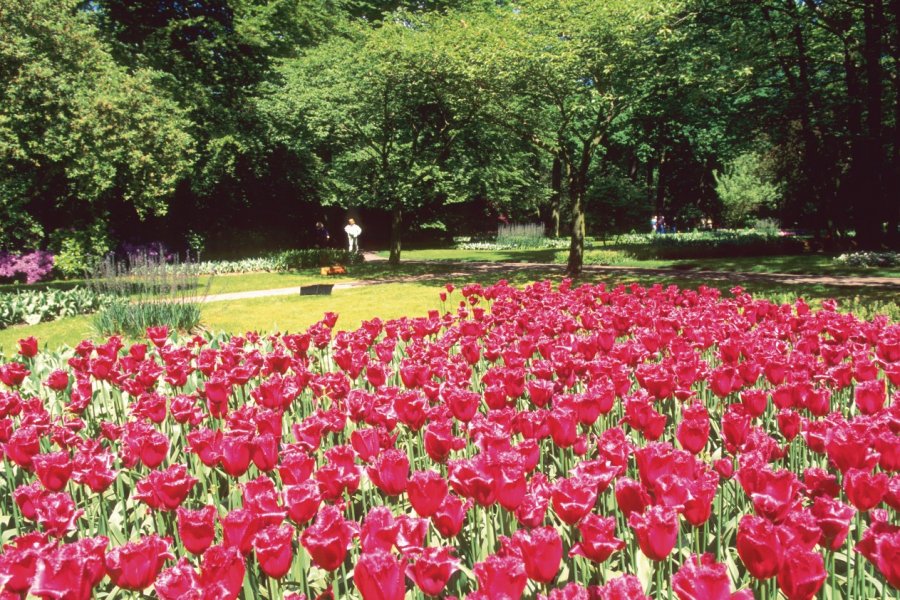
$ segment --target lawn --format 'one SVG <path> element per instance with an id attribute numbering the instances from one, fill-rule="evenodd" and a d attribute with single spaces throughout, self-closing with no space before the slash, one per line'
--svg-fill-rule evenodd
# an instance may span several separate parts
<path id="1" fill-rule="evenodd" d="M 584 259 L 585 265 L 604 265 L 651 269 L 669 268 L 677 270 L 706 270 L 710 271 L 795 274 L 876 277 L 900 277 L 900 268 L 870 268 L 841 265 L 834 262 L 835 255 L 812 254 L 774 256 L 753 256 L 729 258 L 665 259 L 637 259 L 614 245 L 603 246 L 595 244 L 586 248 Z M 449 248 L 439 249 L 406 250 L 401 257 L 406 261 L 477 262 L 525 262 L 565 264 L 569 251 L 553 249 L 469 250 Z M 383 251 L 382 256 L 387 257 L 387 253 Z"/>

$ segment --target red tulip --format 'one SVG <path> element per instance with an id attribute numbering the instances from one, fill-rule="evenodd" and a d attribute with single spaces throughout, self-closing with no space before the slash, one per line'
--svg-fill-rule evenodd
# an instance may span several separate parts
<path id="1" fill-rule="evenodd" d="M 244 508 L 233 510 L 220 518 L 223 532 L 223 542 L 226 547 L 237 547 L 245 557 L 251 552 L 253 539 L 257 533 L 265 524 L 251 510 Z"/>
<path id="2" fill-rule="evenodd" d="M 354 568 L 353 577 L 354 584 L 364 600 L 403 600 L 405 593 L 404 565 L 397 558 L 388 552 L 379 550 L 374 552 L 365 552 L 361 554 Z"/>
<path id="3" fill-rule="evenodd" d="M 366 516 L 360 531 L 360 544 L 363 553 L 379 550 L 390 553 L 397 541 L 399 527 L 393 516 L 393 514 L 389 508 L 383 506 L 371 508 Z"/>
<path id="4" fill-rule="evenodd" d="M 844 490 L 850 502 L 861 512 L 865 512 L 880 504 L 887 490 L 888 484 L 888 476 L 884 473 L 875 474 L 857 469 L 850 469 L 844 475 Z"/>
<path id="5" fill-rule="evenodd" d="M 25 366 L 17 362 L 0 365 L 0 382 L 11 388 L 19 387 L 30 372 Z"/>
<path id="6" fill-rule="evenodd" d="M 479 591 L 487 598 L 499 598 L 517 600 L 522 596 L 528 580 L 524 565 L 520 558 L 513 556 L 499 556 L 495 554 L 490 554 L 485 561 L 474 564 L 474 571 L 479 584 Z"/>
<path id="7" fill-rule="evenodd" d="M 646 507 L 651 504 L 651 498 L 642 484 L 629 478 L 623 477 L 618 480 L 615 487 L 615 494 L 617 505 L 619 509 L 627 519 L 633 512 L 642 513 Z"/>
<path id="8" fill-rule="evenodd" d="M 538 528 L 528 531 L 521 529 L 516 531 L 513 540 L 520 550 L 524 560 L 525 570 L 529 579 L 541 583 L 551 583 L 559 571 L 563 553 L 562 540 L 555 528 L 547 526 Z"/>
<path id="9" fill-rule="evenodd" d="M 795 505 L 800 485 L 795 474 L 788 470 L 784 469 L 774 472 L 766 468 L 758 471 L 756 484 L 751 494 L 751 498 L 756 513 L 776 523 L 781 522 Z"/>
<path id="10" fill-rule="evenodd" d="M 31 470 L 33 467 L 32 463 L 34 456 L 40 453 L 40 437 L 37 430 L 34 426 L 25 426 L 14 430 L 8 441 L 3 448 L 8 458 L 17 465 L 25 469 Z"/>
<path id="11" fill-rule="evenodd" d="M 224 600 L 233 600 L 237 598 L 242 588 L 246 570 L 244 559 L 239 549 L 235 547 L 226 547 L 222 545 L 214 545 L 203 554 L 200 572 L 200 584 L 203 589 L 209 589 L 218 584 L 219 591 L 224 592 L 224 594 L 213 596 Z"/>
<path id="12" fill-rule="evenodd" d="M 284 498 L 284 503 L 287 509 L 288 515 L 297 525 L 304 525 L 315 516 L 321 503 L 321 497 L 317 483 L 311 479 L 295 485 L 286 485 L 283 490 Z"/>
<path id="13" fill-rule="evenodd" d="M 575 524 L 591 510 L 596 502 L 597 496 L 597 485 L 592 479 L 585 477 L 579 478 L 560 478 L 552 488 L 551 498 L 554 509 L 561 520 L 570 525 Z"/>
<path id="14" fill-rule="evenodd" d="M 448 493 L 448 483 L 437 471 L 428 470 L 426 471 L 417 471 L 410 479 L 406 490 L 411 504 L 416 513 L 422 517 L 428 517 L 435 513 Z"/>
<path id="15" fill-rule="evenodd" d="M 44 598 L 63 598 L 67 600 L 89 600 L 93 595 L 93 588 L 99 583 L 106 573 L 104 557 L 108 539 L 103 537 L 81 539 L 69 544 L 63 544 L 50 551 L 41 554 L 37 559 L 33 582 L 28 594 Z"/>
<path id="16" fill-rule="evenodd" d="M 254 537 L 253 545 L 260 568 L 267 576 L 277 579 L 282 578 L 290 569 L 293 558 L 292 541 L 294 534 L 294 529 L 289 525 L 271 525 L 259 531 Z"/>
<path id="17" fill-rule="evenodd" d="M 781 409 L 777 414 L 777 421 L 779 429 L 786 440 L 791 441 L 799 434 L 801 427 L 801 419 L 799 414 L 790 409 Z"/>
<path id="18" fill-rule="evenodd" d="M 153 471 L 144 478 L 138 481 L 135 487 L 136 491 L 134 497 L 143 501 L 152 508 L 167 511 L 174 510 L 183 503 L 187 496 L 199 480 L 188 474 L 186 467 L 180 463 L 169 467 L 163 471 Z"/>
<path id="19" fill-rule="evenodd" d="M 372 467 L 367 467 L 367 472 L 371 480 L 381 491 L 389 496 L 396 496 L 405 491 L 408 483 L 409 465 L 409 459 L 403 451 L 391 448 L 382 452 L 376 459 Z"/>
<path id="20" fill-rule="evenodd" d="M 679 600 L 727 600 L 744 598 L 746 593 L 732 594 L 730 590 L 730 582 L 726 566 L 720 563 L 716 563 L 713 556 L 708 553 L 701 556 L 692 555 L 679 569 L 672 578 L 672 587 Z M 754 598 L 751 593 L 748 599 Z"/>
<path id="21" fill-rule="evenodd" d="M 319 512 L 314 523 L 301 534 L 301 542 L 318 566 L 328 571 L 334 571 L 343 563 L 352 539 L 355 534 L 354 528 L 344 518 L 339 509 L 333 506 L 325 505 Z"/>
<path id="22" fill-rule="evenodd" d="M 181 558 L 176 565 L 163 570 L 154 583 L 154 589 L 160 600 L 179 600 L 196 599 L 201 598 L 200 579 L 192 564 L 185 558 Z"/>
<path id="23" fill-rule="evenodd" d="M 198 510 L 189 510 L 179 507 L 177 509 L 177 526 L 179 537 L 186 550 L 194 555 L 202 555 L 211 545 L 215 538 L 215 524 L 217 513 L 215 507 L 208 505 Z"/>
<path id="24" fill-rule="evenodd" d="M 31 336 L 30 337 L 18 340 L 19 354 L 26 358 L 32 358 L 38 354 L 38 341 L 35 337 Z"/>
<path id="25" fill-rule="evenodd" d="M 826 575 L 822 556 L 816 552 L 799 550 L 793 550 L 785 553 L 783 562 L 777 577 L 779 587 L 788 600 L 810 600 L 815 597 L 825 581 Z"/>
<path id="26" fill-rule="evenodd" d="M 47 535 L 39 532 L 33 532 L 18 536 L 13 540 L 13 544 L 4 546 L 3 553 L 0 557 L 0 581 L 6 581 L 4 591 L 22 595 L 30 589 L 33 580 L 38 559 L 53 552 L 55 548 L 53 543 L 48 540 Z"/>
<path id="27" fill-rule="evenodd" d="M 76 529 L 75 521 L 84 514 L 84 510 L 75 508 L 75 504 L 71 497 L 65 492 L 53 493 L 49 492 L 42 496 L 39 502 L 34 506 L 35 516 L 37 521 L 49 535 L 62 538 Z"/>
<path id="28" fill-rule="evenodd" d="M 755 578 L 761 580 L 769 579 L 777 574 L 781 565 L 783 555 L 781 546 L 775 532 L 775 526 L 770 522 L 760 517 L 753 515 L 744 515 L 741 520 L 738 529 L 736 546 L 739 556 L 749 572 Z"/>
<path id="29" fill-rule="evenodd" d="M 691 405 L 682 409 L 683 418 L 676 430 L 676 437 L 680 445 L 686 450 L 696 455 L 701 451 L 706 444 L 708 440 L 710 429 L 709 417 L 708 412 L 704 406 L 697 401 Z"/>
<path id="30" fill-rule="evenodd" d="M 431 520 L 435 527 L 442 537 L 447 538 L 455 537 L 461 530 L 468 509 L 471 504 L 471 500 L 464 503 L 460 498 L 449 493 L 442 504 L 435 513 L 431 516 Z"/>
<path id="31" fill-rule="evenodd" d="M 442 593 L 450 578 L 459 568 L 459 560 L 453 557 L 455 548 L 449 547 L 425 547 L 421 553 L 415 555 L 414 562 L 407 569 L 406 573 L 425 594 L 431 596 L 438 596 Z"/>
<path id="32" fill-rule="evenodd" d="M 854 393 L 854 400 L 857 407 L 863 415 L 872 415 L 883 409 L 886 399 L 885 380 L 873 379 L 868 381 L 863 381 L 857 384 Z"/>
<path id="33" fill-rule="evenodd" d="M 69 456 L 68 452 L 62 451 L 35 455 L 32 459 L 33 466 L 38 478 L 47 490 L 52 491 L 59 491 L 63 489 L 71 476 L 73 469 L 73 464 Z"/>
<path id="34" fill-rule="evenodd" d="M 69 382 L 69 376 L 64 370 L 53 370 L 45 381 L 44 384 L 51 389 L 55 391 L 61 391 L 67 389 Z"/>
<path id="35" fill-rule="evenodd" d="M 652 600 L 645 594 L 639 579 L 633 575 L 626 574 L 612 579 L 599 589 L 599 600 Z"/>
<path id="36" fill-rule="evenodd" d="M 856 511 L 850 506 L 826 496 L 820 496 L 815 498 L 811 511 L 817 522 L 822 532 L 824 545 L 833 551 L 840 549 L 846 539 L 849 529 L 850 522 Z"/>
<path id="37" fill-rule="evenodd" d="M 633 528 L 642 552 L 652 560 L 660 561 L 665 559 L 674 547 L 677 540 L 679 527 L 678 514 L 672 509 L 659 506 L 652 506 L 642 513 L 632 513 L 628 519 L 629 525 Z"/>
<path id="38" fill-rule="evenodd" d="M 165 561 L 175 557 L 169 552 L 170 540 L 154 534 L 143 538 L 136 542 L 130 542 L 118 547 L 114 548 L 107 553 L 105 561 L 108 574 L 115 585 L 126 590 L 142 590 L 153 584 L 160 572 Z"/>
<path id="39" fill-rule="evenodd" d="M 578 528 L 581 535 L 581 542 L 574 545 L 569 552 L 569 556 L 583 556 L 597 563 L 601 563 L 608 559 L 611 554 L 625 547 L 625 542 L 615 537 L 616 522 L 614 517 L 602 517 L 590 512 L 579 524 Z"/>

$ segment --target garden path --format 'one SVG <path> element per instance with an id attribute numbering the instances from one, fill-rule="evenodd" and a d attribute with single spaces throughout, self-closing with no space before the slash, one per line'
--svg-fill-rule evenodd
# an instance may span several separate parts
<path id="1" fill-rule="evenodd" d="M 839 287 L 872 287 L 897 292 L 900 298 L 900 278 L 882 277 L 828 276 L 797 274 L 733 272 L 719 271 L 666 269 L 592 265 L 583 266 L 584 273 L 619 275 L 673 277 L 701 282 L 726 282 L 735 285 L 751 282 L 792 285 L 823 285 Z M 400 276 L 388 278 L 335 282 L 333 290 L 388 283 L 427 281 L 440 281 L 469 274 L 493 273 L 500 277 L 524 270 L 533 270 L 562 276 L 566 265 L 551 263 L 459 262 L 449 261 L 403 261 L 408 265 L 440 264 L 451 268 L 452 272 Z M 207 302 L 229 301 L 274 296 L 299 295 L 301 290 L 300 286 L 218 294 L 205 297 Z M 365 253 L 365 262 L 379 262 L 387 260 L 374 253 Z"/>

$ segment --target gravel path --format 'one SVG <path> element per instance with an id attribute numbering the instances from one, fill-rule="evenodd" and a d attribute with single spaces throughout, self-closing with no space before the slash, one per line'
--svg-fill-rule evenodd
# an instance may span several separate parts
<path id="1" fill-rule="evenodd" d="M 665 269 L 660 269 L 591 265 L 584 265 L 584 273 L 616 275 L 674 277 L 702 282 L 728 282 L 734 285 L 752 282 L 792 285 L 802 284 L 841 287 L 868 287 L 897 292 L 900 299 L 900 278 L 843 276 L 822 276 L 803 274 L 759 273 Z M 428 281 L 443 281 L 450 277 L 460 277 L 469 274 L 495 273 L 499 278 L 524 270 L 536 270 L 561 276 L 565 270 L 565 265 L 548 263 L 454 262 L 404 261 L 404 264 L 413 265 L 439 264 L 450 268 L 452 272 L 403 276 L 392 278 L 372 280 L 341 281 L 334 283 L 333 289 L 338 290 L 370 285 L 405 282 Z M 231 301 L 263 297 L 297 295 L 301 294 L 301 286 L 219 294 L 206 297 L 207 302 Z M 385 262 L 385 258 L 373 253 L 365 253 L 365 262 Z"/>

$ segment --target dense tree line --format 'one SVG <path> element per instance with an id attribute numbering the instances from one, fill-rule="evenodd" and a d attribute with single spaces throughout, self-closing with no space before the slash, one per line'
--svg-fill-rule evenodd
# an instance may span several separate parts
<path id="1" fill-rule="evenodd" d="M 418 231 L 480 226 L 499 213 L 544 221 L 550 235 L 571 235 L 570 272 L 580 270 L 584 235 L 647 229 L 654 214 L 684 229 L 707 223 L 738 225 L 757 215 L 812 232 L 822 244 L 896 245 L 900 207 L 900 0 L 519 0 L 393 0 L 0 0 L 0 246 L 5 249 L 36 247 L 87 253 L 105 250 L 125 238 L 151 237 L 245 246 L 298 242 L 312 223 L 334 207 L 380 210 L 390 231 L 391 260 L 400 261 L 401 240 Z"/>

